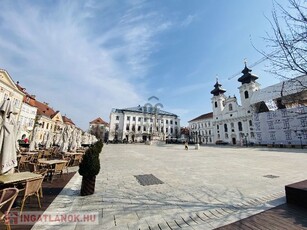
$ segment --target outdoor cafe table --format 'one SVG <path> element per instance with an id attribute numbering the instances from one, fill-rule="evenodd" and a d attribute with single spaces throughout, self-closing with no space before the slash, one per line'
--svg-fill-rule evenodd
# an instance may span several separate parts
<path id="1" fill-rule="evenodd" d="M 32 155 L 30 156 L 34 155 L 37 155 L 39 153 L 37 152 L 21 152 L 22 155 Z"/>
<path id="2" fill-rule="evenodd" d="M 67 163 L 67 161 L 65 160 L 56 160 L 58 159 L 50 160 L 42 159 L 38 159 L 38 163 L 46 165 L 50 167 L 48 171 L 48 176 L 50 181 L 52 181 L 53 174 L 53 170 L 56 164 Z"/>
<path id="3" fill-rule="evenodd" d="M 84 155 L 84 152 L 65 152 L 64 155 L 71 156 L 80 155 Z"/>
<path id="4" fill-rule="evenodd" d="M 58 159 L 50 160 L 42 159 L 38 159 L 38 163 L 43 164 L 49 165 L 53 165 L 61 163 L 67 163 L 67 161 L 65 160 L 56 160 Z"/>
<path id="5" fill-rule="evenodd" d="M 30 179 L 38 178 L 42 176 L 39 174 L 28 172 L 21 172 L 19 173 L 14 173 L 10 174 L 0 175 L 0 183 L 3 184 L 12 184 L 18 182 L 24 182 Z"/>

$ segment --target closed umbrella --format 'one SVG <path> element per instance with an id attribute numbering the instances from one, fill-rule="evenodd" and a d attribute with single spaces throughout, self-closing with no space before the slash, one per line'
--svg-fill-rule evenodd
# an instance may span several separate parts
<path id="1" fill-rule="evenodd" d="M 50 131 L 48 135 L 48 138 L 46 143 L 45 146 L 47 149 L 51 147 L 54 143 L 54 133 Z"/>
<path id="2" fill-rule="evenodd" d="M 38 128 L 39 130 L 38 126 L 35 126 L 34 130 L 33 130 L 30 143 L 29 148 L 30 151 L 35 151 L 36 149 L 37 147 L 38 149 Z"/>
<path id="3" fill-rule="evenodd" d="M 7 98 L 2 104 L 0 108 L 1 117 L 0 132 L 0 175 L 9 172 L 13 172 L 15 167 L 17 166 L 17 141 L 16 137 L 17 131 L 17 126 L 15 120 L 15 116 L 16 112 L 14 110 L 11 100 Z"/>
<path id="4" fill-rule="evenodd" d="M 61 152 L 66 152 L 68 150 L 69 140 L 70 135 L 69 132 L 69 128 L 70 127 L 66 126 L 63 132 L 62 137 L 62 143 L 60 149 Z"/>

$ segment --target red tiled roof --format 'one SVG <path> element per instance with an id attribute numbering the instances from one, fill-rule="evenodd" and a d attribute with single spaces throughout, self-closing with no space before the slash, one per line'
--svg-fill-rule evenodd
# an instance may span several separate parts
<path id="1" fill-rule="evenodd" d="M 67 124 L 75 125 L 73 121 L 69 118 L 65 117 L 67 116 L 62 116 L 63 122 Z"/>
<path id="2" fill-rule="evenodd" d="M 19 85 L 18 81 L 16 85 L 19 90 L 25 94 L 25 96 L 23 100 L 23 102 L 29 104 L 29 105 L 37 107 L 37 115 L 43 115 L 48 117 L 52 119 L 55 115 L 59 113 L 59 111 L 55 111 L 50 107 L 49 107 L 47 103 L 43 103 L 35 99 L 35 97 L 31 95 L 26 92 L 26 89 Z M 75 125 L 73 121 L 65 116 L 62 116 L 63 122 L 67 124 Z M 31 100 L 27 100 L 28 97 Z"/>
<path id="3" fill-rule="evenodd" d="M 45 103 L 40 102 L 36 100 L 35 103 L 36 108 L 37 106 L 37 114 L 39 115 L 43 115 L 48 117 L 51 118 L 55 115 L 56 112 L 50 107 Z"/>
<path id="4" fill-rule="evenodd" d="M 189 121 L 190 122 L 196 121 L 200 120 L 213 118 L 213 112 L 209 112 L 211 113 L 207 113 L 199 116 Z"/>
<path id="5" fill-rule="evenodd" d="M 25 94 L 24 99 L 23 97 L 23 102 L 32 106 L 35 106 L 36 107 L 35 101 L 35 97 L 26 92 L 26 88 L 21 87 L 17 81 L 17 84 L 16 85 L 19 90 Z"/>
<path id="6" fill-rule="evenodd" d="M 90 124 L 94 124 L 98 125 L 99 124 L 106 125 L 107 127 L 108 123 L 103 120 L 103 119 L 99 117 L 94 120 L 90 122 Z"/>

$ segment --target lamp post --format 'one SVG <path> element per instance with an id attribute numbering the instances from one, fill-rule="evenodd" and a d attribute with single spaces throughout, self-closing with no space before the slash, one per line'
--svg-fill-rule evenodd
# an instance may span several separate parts
<path id="1" fill-rule="evenodd" d="M 298 137 L 300 140 L 301 149 L 303 149 L 302 140 L 302 138 L 301 133 Z"/>
<path id="2" fill-rule="evenodd" d="M 208 135 L 205 135 L 206 145 L 208 144 Z"/>
<path id="3" fill-rule="evenodd" d="M 244 133 L 245 143 L 246 147 L 248 147 L 247 139 L 248 135 L 248 133 L 246 133 L 245 135 Z"/>

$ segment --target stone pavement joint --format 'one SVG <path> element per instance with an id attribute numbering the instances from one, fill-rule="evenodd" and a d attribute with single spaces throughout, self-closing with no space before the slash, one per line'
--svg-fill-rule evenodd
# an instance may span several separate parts
<path id="1" fill-rule="evenodd" d="M 78 196 L 81 185 L 81 176 L 77 173 L 53 202 L 46 211 L 51 212 L 58 212 L 75 213 L 81 211 L 98 211 L 99 215 L 99 225 L 84 225 L 84 223 L 70 223 L 66 225 L 57 226 L 47 223 L 35 224 L 32 229 L 37 230 L 61 229 L 68 230 L 95 229 L 152 230 L 197 229 L 214 229 L 269 209 L 285 202 L 284 185 L 307 179 L 305 164 L 307 157 L 305 150 L 295 149 L 282 149 L 282 152 L 277 149 L 256 148 L 242 148 L 203 146 L 197 151 L 185 151 L 181 145 L 153 146 L 141 144 L 110 144 L 104 146 L 103 151 L 100 156 L 101 168 L 100 174 L 96 178 L 95 194 L 85 197 Z M 143 186 L 138 183 L 134 175 L 154 175 L 165 184 Z M 262 175 L 278 175 L 278 178 L 270 179 Z"/>

